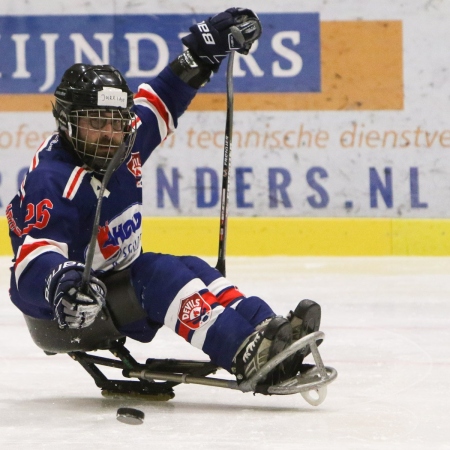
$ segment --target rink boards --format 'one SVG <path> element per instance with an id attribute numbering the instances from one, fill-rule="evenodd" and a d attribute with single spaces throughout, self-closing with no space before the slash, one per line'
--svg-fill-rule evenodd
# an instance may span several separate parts
<path id="1" fill-rule="evenodd" d="M 235 116 L 230 194 L 230 226 L 228 252 L 235 255 L 271 254 L 364 255 L 393 254 L 444 255 L 450 253 L 447 237 L 450 217 L 450 166 L 447 154 L 450 147 L 450 130 L 444 113 L 450 93 L 445 55 L 450 32 L 444 19 L 446 11 L 395 5 L 386 1 L 384 11 L 366 4 L 354 12 L 316 2 L 304 6 L 286 5 L 286 10 L 273 12 L 268 6 L 257 5 L 265 31 L 248 58 L 238 57 L 235 66 Z M 159 6 L 152 10 L 122 2 L 107 2 L 111 8 L 78 7 L 59 1 L 51 8 L 8 2 L 0 10 L 2 64 L 0 68 L 0 216 L 19 186 L 37 146 L 54 130 L 50 101 L 62 69 L 75 61 L 118 64 L 133 88 L 156 73 L 180 51 L 180 33 L 204 15 L 199 1 L 196 15 L 182 6 Z M 144 248 L 151 250 L 212 255 L 216 253 L 225 113 L 225 77 L 223 69 L 193 101 L 187 114 L 181 118 L 177 132 L 162 145 L 144 168 Z M 11 252 L 6 238 L 0 244 L 1 253 Z M 6 230 L 6 220 L 1 216 L 0 226 Z"/>

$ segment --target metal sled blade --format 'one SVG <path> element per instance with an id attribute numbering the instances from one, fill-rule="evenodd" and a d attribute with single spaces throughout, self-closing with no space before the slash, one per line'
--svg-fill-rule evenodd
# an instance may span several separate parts
<path id="1" fill-rule="evenodd" d="M 268 388 L 268 393 L 276 395 L 288 395 L 300 393 L 309 404 L 316 406 L 320 405 L 325 400 L 327 393 L 327 385 L 333 381 L 337 376 L 337 372 L 334 368 L 324 366 L 326 374 L 325 378 L 316 366 L 315 366 L 306 372 L 298 375 L 281 383 Z"/>
<path id="2" fill-rule="evenodd" d="M 306 336 L 296 341 L 290 346 L 278 354 L 269 361 L 252 377 L 240 384 L 240 389 L 244 392 L 253 392 L 258 384 L 273 370 L 281 363 L 298 351 L 309 345 L 322 381 L 327 384 L 333 380 L 336 376 L 331 379 L 326 370 L 317 347 L 316 341 L 324 339 L 325 335 L 322 331 L 317 331 Z"/>
<path id="3" fill-rule="evenodd" d="M 283 361 L 304 347 L 309 346 L 315 362 L 315 366 L 305 372 L 276 385 L 270 386 L 266 389 L 266 393 L 272 395 L 287 395 L 301 393 L 307 402 L 316 406 L 323 402 L 326 396 L 326 385 L 332 382 L 337 376 L 337 371 L 333 368 L 324 366 L 315 341 L 324 339 L 325 333 L 318 331 L 299 340 L 270 360 L 262 369 L 246 382 L 239 384 L 235 381 L 204 376 L 196 376 L 184 373 L 171 373 L 148 370 L 133 370 L 125 371 L 125 376 L 151 381 L 161 380 L 181 384 L 197 384 L 239 390 L 243 392 L 258 392 L 257 385 L 266 375 Z M 311 392 L 315 393 L 314 397 Z"/>
<path id="4" fill-rule="evenodd" d="M 236 381 L 204 376 L 196 376 L 188 374 L 181 374 L 162 372 L 156 372 L 144 369 L 139 371 L 131 370 L 124 372 L 124 375 L 131 378 L 137 378 L 153 382 L 157 381 L 163 381 L 172 382 L 178 384 L 194 384 L 218 387 L 239 390 L 238 385 Z"/>
<path id="5" fill-rule="evenodd" d="M 327 393 L 327 385 L 333 381 L 337 376 L 337 372 L 334 368 L 324 366 L 323 362 L 317 347 L 317 341 L 323 340 L 325 336 L 323 332 L 318 331 L 308 335 L 301 339 L 295 342 L 289 347 L 275 356 L 258 372 L 250 379 L 239 385 L 240 389 L 245 392 L 253 391 L 254 392 L 258 390 L 257 386 L 260 381 L 264 379 L 266 375 L 274 369 L 281 363 L 295 353 L 305 347 L 309 346 L 315 362 L 315 365 L 310 370 L 277 384 L 267 388 L 267 393 L 273 395 L 288 395 L 300 393 L 306 401 L 312 405 L 316 406 L 320 404 L 325 400 Z"/>
<path id="6" fill-rule="evenodd" d="M 333 367 L 324 367 L 326 374 L 325 376 L 319 372 L 318 368 L 314 367 L 304 373 L 284 381 L 268 388 L 268 394 L 287 395 L 298 393 L 302 393 L 322 388 L 336 379 L 337 376 L 337 372 Z"/>

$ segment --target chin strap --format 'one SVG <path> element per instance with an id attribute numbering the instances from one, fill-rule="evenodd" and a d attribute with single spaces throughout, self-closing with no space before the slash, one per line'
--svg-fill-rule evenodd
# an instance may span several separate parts
<path id="1" fill-rule="evenodd" d="M 206 84 L 210 79 L 212 72 L 212 70 L 194 58 L 193 54 L 188 50 L 179 55 L 175 60 L 170 63 L 170 66 L 174 73 L 183 81 L 192 87 L 198 89 Z"/>

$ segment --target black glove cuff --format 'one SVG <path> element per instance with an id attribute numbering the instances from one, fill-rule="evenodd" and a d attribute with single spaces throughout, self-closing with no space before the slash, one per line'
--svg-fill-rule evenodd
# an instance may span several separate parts
<path id="1" fill-rule="evenodd" d="M 209 81 L 212 74 L 212 69 L 203 64 L 196 59 L 189 50 L 187 50 L 181 54 L 173 61 L 170 64 L 172 71 L 183 81 L 192 87 L 198 89 L 203 86 Z"/>

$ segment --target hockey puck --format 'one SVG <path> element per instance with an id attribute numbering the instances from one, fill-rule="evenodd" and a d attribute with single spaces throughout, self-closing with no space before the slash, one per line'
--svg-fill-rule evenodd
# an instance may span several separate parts
<path id="1" fill-rule="evenodd" d="M 117 420 L 123 423 L 131 425 L 139 425 L 143 423 L 145 416 L 144 412 L 137 409 L 132 408 L 122 407 L 117 410 L 116 416 Z"/>

